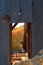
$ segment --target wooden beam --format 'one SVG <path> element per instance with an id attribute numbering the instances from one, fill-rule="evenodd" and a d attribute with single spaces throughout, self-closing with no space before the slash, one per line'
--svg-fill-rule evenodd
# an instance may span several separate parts
<path id="1" fill-rule="evenodd" d="M 16 23 L 12 26 L 11 30 L 13 30 L 18 23 Z"/>

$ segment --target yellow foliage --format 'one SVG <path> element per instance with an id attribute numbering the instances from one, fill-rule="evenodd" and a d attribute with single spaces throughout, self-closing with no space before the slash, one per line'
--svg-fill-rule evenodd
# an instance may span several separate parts
<path id="1" fill-rule="evenodd" d="M 23 40 L 24 30 L 24 26 L 22 26 L 18 28 L 13 30 L 12 33 L 12 49 L 16 49 L 14 48 L 18 49 L 21 49 L 22 47 L 21 42 L 19 42 Z"/>

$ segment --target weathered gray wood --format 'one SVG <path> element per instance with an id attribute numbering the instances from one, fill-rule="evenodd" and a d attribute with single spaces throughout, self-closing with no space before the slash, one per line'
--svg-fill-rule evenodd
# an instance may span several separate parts
<path id="1" fill-rule="evenodd" d="M 32 10 L 33 21 L 32 24 L 32 54 L 33 56 L 37 54 L 40 49 L 43 49 L 43 0 L 39 0 L 36 2 L 33 0 L 34 4 Z"/>
<path id="2" fill-rule="evenodd" d="M 9 24 L 5 21 L 0 21 L 0 65 L 10 65 L 10 59 L 9 50 L 10 52 L 9 45 Z"/>
<path id="3" fill-rule="evenodd" d="M 19 22 L 32 22 L 32 0 L 6 0 L 8 1 L 4 0 L 0 0 L 0 20 L 2 16 L 6 15 L 10 15 L 11 17 L 11 21 L 12 23 Z"/>

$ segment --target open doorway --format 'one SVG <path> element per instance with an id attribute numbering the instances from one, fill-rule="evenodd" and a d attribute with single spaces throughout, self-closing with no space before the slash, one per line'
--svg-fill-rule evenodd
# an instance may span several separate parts
<path id="1" fill-rule="evenodd" d="M 22 46 L 23 41 L 24 31 L 24 23 L 18 23 L 14 28 L 12 31 L 12 53 L 19 53 L 26 52 L 22 50 L 23 44 Z M 14 24 L 16 23 L 12 23 L 12 27 Z"/>
<path id="2" fill-rule="evenodd" d="M 12 48 L 12 52 L 11 50 L 12 54 L 12 62 L 14 62 L 16 60 L 21 60 L 21 56 L 22 57 L 26 56 L 24 57 L 28 56 L 26 57 L 31 58 L 32 56 L 32 26 L 31 28 L 32 24 L 30 23 L 14 23 L 10 24 L 12 25 L 11 29 L 12 39 L 12 46 L 11 44 Z"/>

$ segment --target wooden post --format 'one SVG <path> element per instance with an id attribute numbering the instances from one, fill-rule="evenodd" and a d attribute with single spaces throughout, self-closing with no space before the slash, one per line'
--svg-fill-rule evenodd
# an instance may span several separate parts
<path id="1" fill-rule="evenodd" d="M 24 29 L 26 40 L 27 41 L 23 44 L 27 46 L 25 47 L 26 49 L 27 54 L 28 52 L 28 57 L 31 58 L 32 56 L 32 32 L 31 23 L 25 23 L 24 26 L 25 29 Z M 24 38 L 24 40 L 25 40 L 25 39 Z"/>
<path id="2" fill-rule="evenodd" d="M 28 55 L 30 59 L 32 56 L 32 26 L 31 28 L 32 24 L 30 23 L 27 24 L 28 28 Z"/>
<path id="3" fill-rule="evenodd" d="M 10 64 L 12 65 L 12 61 L 11 63 L 12 59 L 12 23 L 10 23 L 9 26 L 9 47 L 10 51 L 9 49 L 10 59 Z"/>

